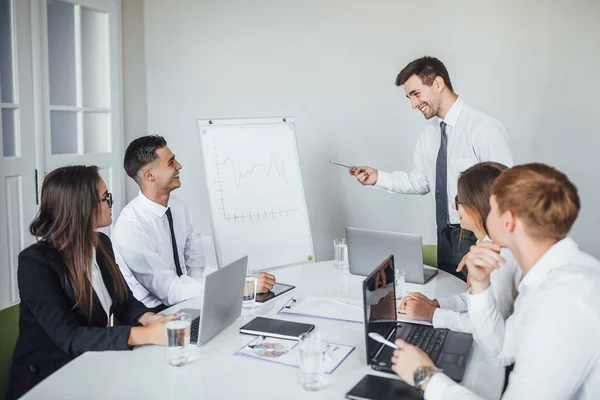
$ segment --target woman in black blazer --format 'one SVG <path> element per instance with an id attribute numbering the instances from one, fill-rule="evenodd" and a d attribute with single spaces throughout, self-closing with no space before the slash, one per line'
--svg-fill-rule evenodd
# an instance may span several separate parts
<path id="1" fill-rule="evenodd" d="M 42 380 L 85 351 L 128 350 L 143 344 L 165 344 L 164 328 L 165 318 L 152 313 L 133 297 L 115 262 L 110 238 L 94 229 L 110 225 L 112 221 L 111 209 L 113 200 L 95 166 L 73 166 L 56 169 L 46 177 L 42 189 L 40 213 L 30 226 L 30 232 L 41 240 L 20 253 L 18 263 L 18 284 L 21 301 L 20 307 L 19 336 L 14 354 L 8 399 L 18 398 Z M 109 328 L 109 317 L 112 313 L 123 325 Z"/>

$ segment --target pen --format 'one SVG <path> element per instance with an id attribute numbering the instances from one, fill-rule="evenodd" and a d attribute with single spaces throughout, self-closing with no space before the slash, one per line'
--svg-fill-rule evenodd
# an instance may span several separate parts
<path id="1" fill-rule="evenodd" d="M 339 163 L 334 161 L 328 161 L 332 164 L 347 168 L 354 170 L 356 169 L 356 167 Z"/>
<path id="2" fill-rule="evenodd" d="M 252 344 L 250 343 L 256 342 L 260 342 L 260 341 L 265 339 L 267 337 L 263 336 L 259 336 L 259 337 L 252 341 L 247 345 L 247 347 L 253 349 L 256 345 L 257 347 L 258 343 Z"/>
<path id="3" fill-rule="evenodd" d="M 394 349 L 399 349 L 401 348 L 394 343 L 393 343 L 387 340 L 379 334 L 375 332 L 369 332 L 368 335 L 370 338 L 378 342 L 388 346 Z"/>

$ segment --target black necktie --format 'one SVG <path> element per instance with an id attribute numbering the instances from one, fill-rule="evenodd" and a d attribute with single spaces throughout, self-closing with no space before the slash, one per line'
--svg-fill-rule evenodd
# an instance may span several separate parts
<path id="1" fill-rule="evenodd" d="M 174 231 L 172 214 L 170 210 L 170 208 L 168 208 L 166 212 L 167 219 L 168 219 L 171 237 L 172 248 L 173 250 L 173 255 L 176 268 L 176 273 L 177 271 L 178 276 L 182 276 L 184 274 L 182 272 L 178 255 L 177 244 Z"/>
<path id="2" fill-rule="evenodd" d="M 503 395 L 506 390 L 509 382 L 509 377 L 512 372 L 514 368 L 515 364 L 514 363 L 505 367 L 505 376 L 503 388 L 502 393 Z"/>
<path id="3" fill-rule="evenodd" d="M 448 223 L 448 207 L 447 184 L 447 144 L 446 123 L 442 121 L 440 124 L 441 130 L 441 140 L 436 162 L 436 187 L 435 191 L 436 213 L 436 222 L 438 231 L 444 228 Z"/>

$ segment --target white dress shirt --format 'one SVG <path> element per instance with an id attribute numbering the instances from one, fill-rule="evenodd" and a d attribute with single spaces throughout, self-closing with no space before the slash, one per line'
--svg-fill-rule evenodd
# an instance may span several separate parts
<path id="1" fill-rule="evenodd" d="M 515 299 L 517 296 L 517 288 L 522 276 L 521 270 L 512 253 L 509 249 L 503 248 L 499 254 L 507 261 L 501 268 L 493 271 L 490 276 L 490 286 L 500 314 L 505 321 L 512 312 Z M 444 298 L 438 300 L 440 307 L 435 310 L 432 321 L 434 328 L 446 328 L 454 331 L 472 333 L 472 327 L 471 320 L 468 312 L 469 306 L 469 291 Z M 492 241 L 487 235 L 482 241 Z"/>
<path id="2" fill-rule="evenodd" d="M 110 309 L 113 302 L 111 297 L 106 287 L 99 267 L 96 260 L 96 252 L 95 247 L 93 251 L 91 278 L 92 285 L 93 289 L 101 303 L 104 310 L 107 316 L 107 326 L 111 325 L 110 324 Z"/>
<path id="3" fill-rule="evenodd" d="M 512 155 L 509 146 L 509 139 L 507 131 L 501 122 L 476 109 L 469 106 L 459 97 L 452 106 L 443 120 L 446 124 L 447 141 L 447 192 L 450 224 L 459 224 L 458 213 L 452 207 L 457 191 L 457 183 L 460 173 L 476 163 L 487 161 L 499 162 L 509 167 L 513 165 Z M 394 193 L 425 195 L 431 191 L 435 192 L 436 162 L 441 140 L 440 118 L 435 117 L 431 119 L 419 137 L 413 157 L 413 172 L 395 171 L 391 173 L 383 171 L 378 171 L 378 180 L 374 186 Z"/>
<path id="4" fill-rule="evenodd" d="M 514 312 L 506 321 L 501 317 L 490 289 L 476 295 L 469 295 L 470 306 L 469 311 L 476 340 L 483 351 L 502 365 L 515 364 L 503 399 L 542 399 L 547 400 L 586 399 L 598 399 L 600 386 L 600 262 L 589 255 L 580 251 L 573 239 L 565 238 L 549 249 L 523 278 L 518 288 L 519 294 L 515 302 Z M 476 395 L 456 383 L 442 373 L 438 373 L 429 381 L 425 394 L 425 399 L 480 399 Z"/>
<path id="5" fill-rule="evenodd" d="M 152 308 L 162 304 L 170 306 L 186 300 L 200 297 L 203 289 L 203 272 L 205 268 L 205 260 L 200 236 L 193 223 L 189 211 L 183 202 L 171 195 L 167 207 L 151 201 L 140 192 L 122 211 L 113 229 L 112 238 L 116 260 L 134 296 L 147 307 Z M 174 259 L 169 225 L 166 213 L 167 208 L 171 209 L 180 264 L 183 276 L 177 275 Z"/>

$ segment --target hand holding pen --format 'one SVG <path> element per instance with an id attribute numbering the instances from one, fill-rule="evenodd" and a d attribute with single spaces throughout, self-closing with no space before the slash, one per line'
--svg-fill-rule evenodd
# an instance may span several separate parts
<path id="1" fill-rule="evenodd" d="M 377 182 L 378 176 L 378 172 L 376 169 L 366 166 L 355 166 L 347 165 L 333 161 L 328 161 L 332 164 L 347 168 L 350 175 L 355 176 L 360 183 L 364 185 L 373 185 Z"/>

